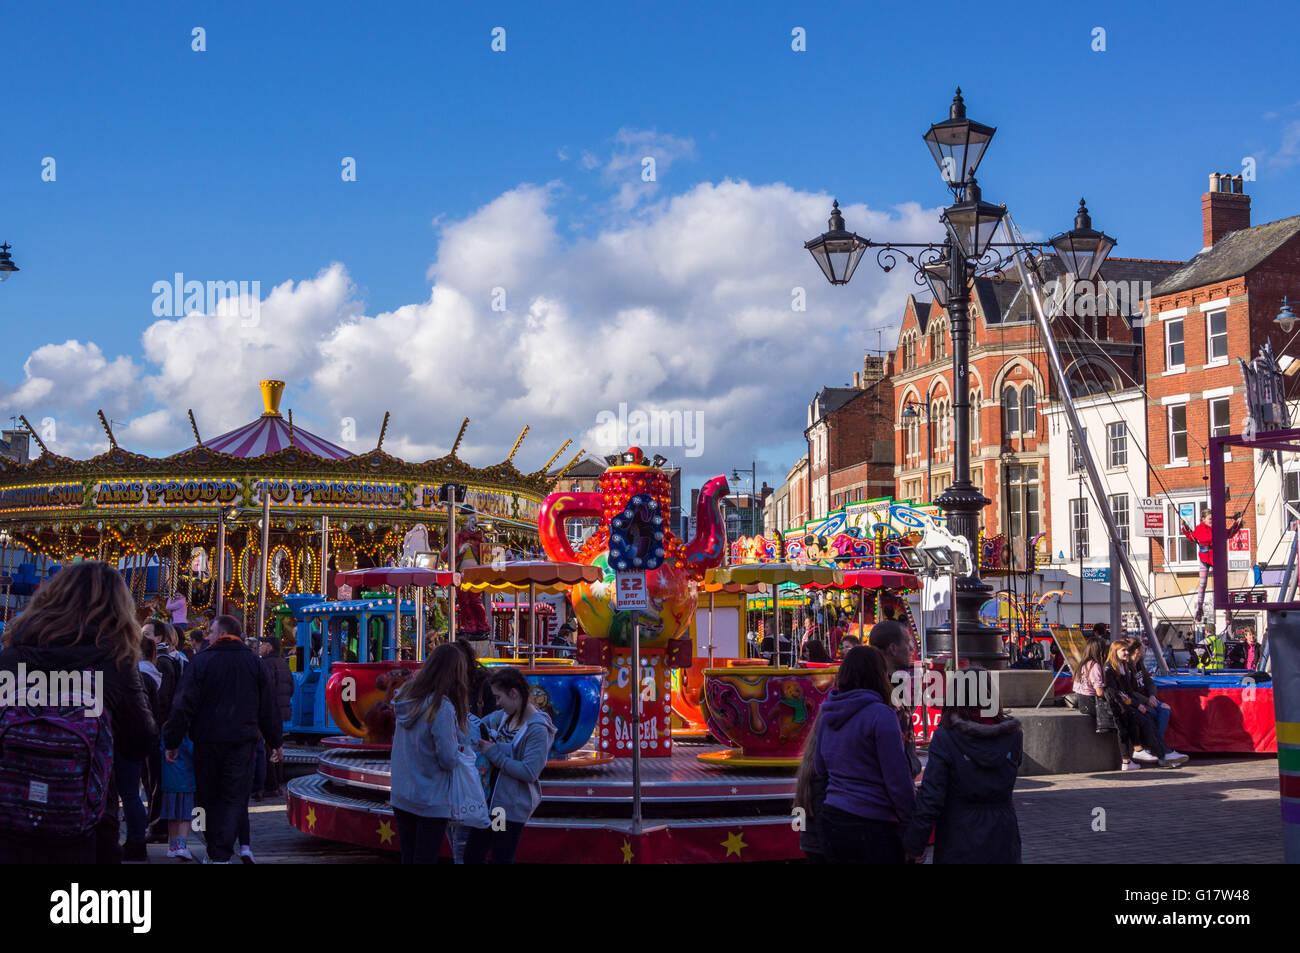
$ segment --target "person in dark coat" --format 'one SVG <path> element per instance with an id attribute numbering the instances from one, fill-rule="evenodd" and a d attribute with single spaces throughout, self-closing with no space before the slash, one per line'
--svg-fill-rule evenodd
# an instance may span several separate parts
<path id="1" fill-rule="evenodd" d="M 243 641 L 242 627 L 234 617 L 222 615 L 213 620 L 204 649 L 185 667 L 171 715 L 163 729 L 166 761 L 175 763 L 181 741 L 187 733 L 193 739 L 197 803 L 204 813 L 207 856 L 204 863 L 231 863 L 241 812 L 246 810 L 251 790 L 259 729 L 268 742 L 275 762 L 281 760 L 282 727 L 269 673 Z M 242 860 L 252 863 L 251 851 L 241 851 Z"/>
<path id="2" fill-rule="evenodd" d="M 1162 767 L 1177 767 L 1182 761 L 1166 761 L 1166 748 L 1159 737 L 1155 715 L 1147 710 L 1144 697 L 1138 694 L 1128 667 L 1128 649 L 1125 641 L 1110 644 L 1104 674 L 1104 696 L 1113 713 L 1118 730 L 1121 749 L 1121 771 L 1139 770 L 1144 762 L 1156 764 Z"/>
<path id="3" fill-rule="evenodd" d="M 281 721 L 288 722 L 292 715 L 292 699 L 294 687 L 293 674 L 282 654 L 282 644 L 278 637 L 271 636 L 260 639 L 259 650 L 261 661 L 271 676 L 273 691 Z M 254 794 L 258 797 L 277 797 L 283 792 L 282 763 L 271 761 L 271 750 L 263 742 L 262 753 L 264 768 L 255 779 Z M 264 783 L 257 784 L 258 779 Z"/>
<path id="4" fill-rule="evenodd" d="M 922 857 L 932 829 L 934 834 L 934 864 L 1012 864 L 1021 862 L 1021 840 L 1012 795 L 1022 758 L 1023 734 L 1018 720 L 1001 712 L 991 717 L 982 717 L 978 708 L 947 706 L 929 746 L 929 755 L 911 822 L 904 835 L 904 847 L 910 859 Z"/>
<path id="5" fill-rule="evenodd" d="M 16 673 L 21 662 L 28 672 L 71 672 L 92 671 L 103 678 L 103 706 L 113 735 L 114 759 L 144 761 L 158 740 L 158 730 L 138 666 L 141 636 L 131 594 L 119 572 L 106 562 L 86 561 L 67 566 L 40 586 L 28 607 L 7 627 L 0 656 L 0 671 Z M 118 797 L 114 775 L 110 770 L 103 814 L 94 831 L 72 841 L 55 841 L 39 835 L 0 838 L 0 863 L 121 863 Z"/>

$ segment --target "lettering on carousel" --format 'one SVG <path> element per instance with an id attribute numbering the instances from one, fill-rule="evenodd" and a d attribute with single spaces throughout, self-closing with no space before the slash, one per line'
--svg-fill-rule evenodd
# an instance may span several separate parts
<path id="1" fill-rule="evenodd" d="M 269 489 L 272 502 L 276 504 L 313 505 L 317 506 L 334 505 L 348 505 L 366 507 L 402 507 L 405 501 L 404 487 L 400 484 L 369 484 L 350 482 L 309 481 L 278 481 L 270 484 Z M 257 500 L 261 501 L 260 488 L 255 493 Z"/>
<path id="2" fill-rule="evenodd" d="M 84 490 L 81 484 L 60 484 L 9 488 L 0 491 L 0 510 L 33 510 L 51 508 L 79 507 L 83 504 Z"/>
<path id="3" fill-rule="evenodd" d="M 171 506 L 231 504 L 240 497 L 240 488 L 238 483 L 231 481 L 152 481 L 148 482 L 120 482 L 99 484 L 94 491 L 94 506 L 136 506 L 140 505 Z"/>

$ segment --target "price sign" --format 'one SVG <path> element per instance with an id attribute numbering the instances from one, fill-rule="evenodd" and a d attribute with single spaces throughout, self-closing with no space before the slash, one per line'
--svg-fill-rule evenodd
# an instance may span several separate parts
<path id="1" fill-rule="evenodd" d="M 616 607 L 621 610 L 649 610 L 649 605 L 645 572 L 617 572 L 616 577 Z"/>

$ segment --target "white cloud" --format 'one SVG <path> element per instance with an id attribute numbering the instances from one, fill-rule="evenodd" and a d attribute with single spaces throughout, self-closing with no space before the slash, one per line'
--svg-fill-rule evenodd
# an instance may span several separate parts
<path id="1" fill-rule="evenodd" d="M 515 462 L 525 472 L 540 466 L 567 437 L 592 451 L 598 412 L 628 408 L 703 414 L 703 456 L 687 459 L 684 447 L 645 447 L 687 467 L 686 489 L 757 455 L 760 479 L 778 483 L 790 463 L 784 448 L 801 444 L 807 402 L 818 388 L 850 379 L 882 323 L 890 345 L 908 292 L 916 290 L 905 267 L 885 276 L 867 260 L 850 286 L 831 288 L 801 245 L 825 228 L 831 197 L 785 186 L 729 180 L 698 185 L 638 213 L 612 217 L 589 238 L 572 238 L 554 208 L 557 184 L 516 186 L 462 220 L 444 223 L 429 274 L 435 282 L 427 300 L 368 314 L 343 263 L 333 263 L 311 278 L 279 284 L 262 300 L 259 325 L 244 328 L 238 315 L 196 315 L 156 321 L 143 331 L 140 354 L 107 358 L 95 343 L 75 341 L 39 348 L 27 360 L 25 381 L 0 396 L 4 411 L 61 417 L 60 452 L 87 454 L 105 443 L 93 415 L 97 405 L 129 424 L 118 432 L 121 444 L 146 453 L 176 453 L 192 443 L 185 408 L 193 408 L 204 439 L 242 424 L 259 414 L 258 380 L 269 377 L 288 381 L 283 405 L 294 409 L 295 424 L 342 444 L 341 420 L 356 420 L 355 451 L 373 447 L 385 409 L 392 411 L 385 449 L 412 460 L 446 453 L 465 415 L 472 420 L 459 454 L 479 466 L 501 461 L 525 423 L 533 427 Z M 937 211 L 910 204 L 891 211 L 845 206 L 849 229 L 911 240 L 937 237 Z M 792 288 L 806 289 L 807 311 L 791 311 Z M 494 287 L 506 289 L 506 311 L 491 310 Z"/>

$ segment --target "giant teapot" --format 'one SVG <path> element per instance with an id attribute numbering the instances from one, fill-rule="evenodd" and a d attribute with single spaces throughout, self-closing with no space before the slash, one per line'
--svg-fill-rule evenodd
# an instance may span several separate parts
<path id="1" fill-rule="evenodd" d="M 630 647 L 633 612 L 615 608 L 615 573 L 619 568 L 637 572 L 643 562 L 663 561 L 647 573 L 648 609 L 637 611 L 641 647 L 664 647 L 687 632 L 696 606 L 695 586 L 707 570 L 722 564 L 727 539 L 720 505 L 730 489 L 722 474 L 709 480 L 698 495 L 696 536 L 688 543 L 678 539 L 671 528 L 670 476 L 657 466 L 650 466 L 639 448 L 633 447 L 621 455 L 625 463 L 609 467 L 599 478 L 600 492 L 559 492 L 547 496 L 539 513 L 539 534 L 545 553 L 553 560 L 579 562 L 604 569 L 602 581 L 572 587 L 567 594 L 582 627 L 589 636 L 608 639 L 612 649 Z M 598 519 L 599 525 L 574 552 L 565 524 L 572 519 Z M 611 527 L 618 528 L 615 556 L 610 559 Z M 637 543 L 629 550 L 629 536 Z"/>

